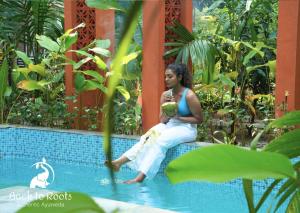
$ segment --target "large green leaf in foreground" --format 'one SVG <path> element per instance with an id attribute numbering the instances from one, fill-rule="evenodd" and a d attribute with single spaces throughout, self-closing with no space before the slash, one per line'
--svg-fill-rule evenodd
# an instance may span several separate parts
<path id="1" fill-rule="evenodd" d="M 229 145 L 213 145 L 211 146 L 197 149 L 186 154 L 173 161 L 167 166 L 166 171 L 167 176 L 172 183 L 176 183 L 194 180 L 203 180 L 213 182 L 222 182 L 231 180 L 237 178 L 242 178 L 254 180 L 269 178 L 280 179 L 289 177 L 296 178 L 296 174 L 289 159 L 283 155 L 275 153 L 252 151 Z"/>
<path id="2" fill-rule="evenodd" d="M 274 152 L 279 153 L 285 155 L 290 158 L 292 158 L 296 157 L 300 155 L 300 129 L 296 129 L 294 130 L 277 137 L 264 147 L 264 151 Z"/>
<path id="3" fill-rule="evenodd" d="M 300 124 L 300 110 L 296 111 L 293 111 L 289 112 L 280 118 L 277 119 L 270 123 L 267 127 L 268 128 L 281 128 L 287 126 L 291 126 L 295 125 Z"/>

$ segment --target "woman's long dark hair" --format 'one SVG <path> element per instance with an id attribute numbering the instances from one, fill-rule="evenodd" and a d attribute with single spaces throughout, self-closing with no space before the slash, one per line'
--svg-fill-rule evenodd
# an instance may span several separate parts
<path id="1" fill-rule="evenodd" d="M 172 70 L 176 75 L 177 77 L 182 76 L 182 80 L 180 82 L 182 86 L 186 87 L 191 89 L 192 87 L 192 78 L 190 73 L 186 65 L 184 64 L 178 64 L 172 63 L 174 64 L 169 64 L 167 68 L 168 69 Z"/>

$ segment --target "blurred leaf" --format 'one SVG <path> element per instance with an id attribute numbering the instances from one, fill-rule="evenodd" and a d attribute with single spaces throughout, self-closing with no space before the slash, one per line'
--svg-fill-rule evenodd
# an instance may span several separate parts
<path id="1" fill-rule="evenodd" d="M 112 160 L 111 136 L 112 128 L 113 112 L 114 104 L 114 100 L 116 88 L 118 86 L 123 73 L 124 68 L 122 63 L 123 57 L 126 56 L 136 29 L 138 23 L 138 19 L 142 6 L 142 1 L 133 1 L 132 3 L 124 26 L 118 50 L 113 60 L 112 65 L 112 69 L 113 74 L 110 76 L 108 84 L 107 94 L 106 98 L 104 111 L 105 115 L 104 124 L 104 139 L 103 146 L 106 157 L 109 162 L 113 161 Z M 114 187 L 114 174 L 112 170 L 110 170 L 110 176 L 112 181 Z"/>
<path id="2" fill-rule="evenodd" d="M 25 64 L 30 65 L 28 64 L 33 64 L 33 61 L 23 52 L 19 51 L 15 51 L 18 57 L 22 59 L 23 60 Z"/>
<path id="3" fill-rule="evenodd" d="M 296 174 L 289 159 L 283 155 L 275 153 L 251 151 L 229 145 L 211 145 L 213 146 L 204 147 L 190 152 L 172 161 L 166 168 L 166 173 L 169 179 L 173 183 L 196 180 L 202 180 L 214 182 L 223 182 L 238 178 L 243 178 L 252 180 L 256 180 L 268 178 L 273 178 L 278 179 L 290 177 L 292 178 L 296 178 Z"/>
<path id="4" fill-rule="evenodd" d="M 280 118 L 277 119 L 270 123 L 267 127 L 267 129 L 272 128 L 281 128 L 287 126 L 293 126 L 299 124 L 300 124 L 300 111 L 291 111 L 293 112 L 289 112 Z"/>
<path id="5" fill-rule="evenodd" d="M 77 42 L 78 37 L 78 33 L 77 32 L 73 32 L 75 33 L 72 33 L 67 36 L 66 35 L 65 42 L 65 50 L 69 49 L 73 44 Z"/>
<path id="6" fill-rule="evenodd" d="M 286 210 L 286 213 L 293 213 L 300 212 L 300 191 L 298 191 L 295 193 L 294 194 L 290 201 Z"/>
<path id="7" fill-rule="evenodd" d="M 96 47 L 99 47 L 104 49 L 108 49 L 110 47 L 111 43 L 109 39 L 104 39 L 106 40 L 96 40 L 95 43 Z"/>
<path id="8" fill-rule="evenodd" d="M 91 76 L 100 83 L 103 83 L 105 80 L 103 76 L 98 72 L 93 70 L 85 70 L 87 71 L 82 71 L 82 73 L 86 75 Z"/>
<path id="9" fill-rule="evenodd" d="M 121 86 L 117 86 L 116 88 L 122 95 L 125 99 L 127 102 L 130 98 L 130 95 L 128 91 L 127 91 L 125 87 Z"/>
<path id="10" fill-rule="evenodd" d="M 29 91 L 38 90 L 39 90 L 43 91 L 44 89 L 42 85 L 37 81 L 33 80 L 24 80 L 20 81 L 17 85 L 18 88 Z"/>
<path id="11" fill-rule="evenodd" d="M 91 51 L 102 56 L 107 57 L 111 57 L 111 54 L 109 50 L 99 47 L 95 47 L 88 50 Z"/>
<path id="12" fill-rule="evenodd" d="M 45 76 L 46 74 L 45 70 L 45 66 L 42 64 L 33 65 L 35 64 L 29 64 L 28 66 L 29 72 L 35 72 L 41 75 L 41 76 Z"/>
<path id="13" fill-rule="evenodd" d="M 243 183 L 243 189 L 245 193 L 246 198 L 248 207 L 250 213 L 253 212 L 255 212 L 254 209 L 253 194 L 252 180 L 243 179 L 242 181 Z"/>
<path id="14" fill-rule="evenodd" d="M 85 1 L 87 6 L 90 7 L 103 10 L 113 9 L 114 10 L 118 10 L 124 12 L 125 12 L 125 9 L 119 5 L 117 1 L 115 0 L 87 0 Z"/>
<path id="15" fill-rule="evenodd" d="M 296 130 L 291 131 L 273 139 L 271 142 L 264 147 L 264 151 L 274 152 L 282 154 L 288 156 L 289 158 L 293 158 L 299 156 L 300 154 L 300 129 L 296 129 Z"/>
<path id="16" fill-rule="evenodd" d="M 123 58 L 122 62 L 124 65 L 129 63 L 131 61 L 137 58 L 141 52 L 142 51 L 139 51 L 131 53 Z"/>
<path id="17" fill-rule="evenodd" d="M 39 36 L 41 35 L 36 35 L 37 42 L 38 42 L 40 46 L 50 51 L 55 52 L 59 52 L 60 46 L 54 41 L 50 38 L 46 36 L 43 35 Z"/>
<path id="18" fill-rule="evenodd" d="M 81 92 L 83 91 L 83 88 L 85 84 L 85 79 L 83 75 L 79 73 L 76 73 L 75 75 L 75 79 L 74 84 L 75 82 L 75 87 L 76 91 Z"/>
<path id="19" fill-rule="evenodd" d="M 8 65 L 7 60 L 5 57 L 4 60 L 2 62 L 0 70 L 0 104 L 3 104 L 3 97 L 7 87 L 8 79 L 7 80 L 8 76 Z"/>
<path id="20" fill-rule="evenodd" d="M 94 61 L 99 69 L 103 70 L 107 70 L 107 67 L 105 63 L 100 57 L 96 56 L 94 57 Z"/>
<path id="21" fill-rule="evenodd" d="M 57 83 L 64 77 L 65 73 L 65 71 L 63 70 L 59 72 L 54 75 L 51 82 L 53 83 Z"/>
<path id="22" fill-rule="evenodd" d="M 6 87 L 6 89 L 4 95 L 5 97 L 9 97 L 10 96 L 12 92 L 12 88 L 10 87 Z"/>
<path id="23" fill-rule="evenodd" d="M 73 66 L 75 70 L 79 69 L 81 66 L 91 60 L 93 59 L 89 57 L 88 57 L 86 58 L 85 58 L 81 60 L 78 62 Z"/>
<path id="24" fill-rule="evenodd" d="M 85 84 L 83 88 L 83 91 L 85 91 L 99 89 L 103 92 L 105 93 L 107 92 L 107 88 L 101 83 L 96 82 L 92 80 L 87 80 L 86 79 Z"/>

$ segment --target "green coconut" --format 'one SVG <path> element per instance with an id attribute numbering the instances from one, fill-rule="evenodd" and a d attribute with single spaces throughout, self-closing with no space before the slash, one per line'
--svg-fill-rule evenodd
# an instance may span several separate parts
<path id="1" fill-rule="evenodd" d="M 162 110 L 166 116 L 167 115 L 168 117 L 172 117 L 176 115 L 177 113 L 177 103 L 175 102 L 166 102 L 161 105 L 162 109 Z"/>

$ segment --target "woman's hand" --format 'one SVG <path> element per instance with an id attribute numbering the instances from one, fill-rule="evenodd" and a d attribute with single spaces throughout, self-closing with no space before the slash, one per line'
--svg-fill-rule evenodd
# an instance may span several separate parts
<path id="1" fill-rule="evenodd" d="M 169 94 L 165 94 L 167 95 L 164 95 L 164 102 L 175 102 L 175 97 Z"/>

